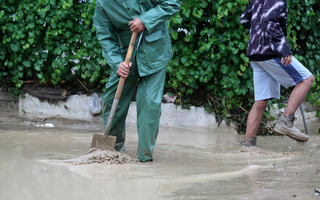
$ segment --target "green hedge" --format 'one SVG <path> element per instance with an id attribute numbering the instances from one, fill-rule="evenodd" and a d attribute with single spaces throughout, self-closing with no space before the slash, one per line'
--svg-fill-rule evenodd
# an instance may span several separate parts
<path id="1" fill-rule="evenodd" d="M 171 20 L 172 36 L 175 55 L 168 69 L 169 75 L 167 85 L 168 88 L 172 88 L 177 93 L 181 100 L 182 104 L 195 104 L 206 105 L 209 110 L 215 112 L 220 121 L 223 118 L 227 118 L 239 124 L 240 131 L 243 131 L 245 127 L 246 116 L 252 105 L 253 101 L 253 92 L 252 71 L 248 63 L 248 59 L 245 55 L 249 38 L 249 31 L 244 29 L 239 23 L 241 14 L 245 8 L 249 1 L 247 0 L 239 0 L 233 1 L 219 0 L 215 1 L 211 0 L 186 0 L 182 2 L 182 8 L 180 14 Z M 320 17 L 319 1 L 305 1 L 293 0 L 288 2 L 289 11 L 288 22 L 288 40 L 296 57 L 315 75 L 316 80 L 307 98 L 313 105 L 320 105 L 320 89 L 319 85 L 320 81 L 320 36 Z M 266 111 L 264 120 L 270 120 Z M 283 90 L 283 95 L 290 91 Z"/>
<path id="2" fill-rule="evenodd" d="M 25 81 L 36 80 L 43 83 L 50 82 L 57 85 L 61 81 L 73 81 L 71 70 L 73 67 L 76 76 L 81 77 L 88 84 L 98 81 L 104 82 L 107 74 L 107 69 L 102 58 L 100 45 L 95 36 L 95 31 L 92 25 L 93 16 L 95 4 L 86 1 L 60 0 L 40 0 L 36 1 L 28 0 L 21 1 L 13 0 L 9 0 L 0 2 L 0 21 L 1 27 L 0 36 L 1 40 L 0 53 L 0 80 L 9 77 L 11 82 L 20 87 Z"/>
<path id="3" fill-rule="evenodd" d="M 178 96 L 176 103 L 186 106 L 192 105 L 205 106 L 210 112 L 214 112 L 219 120 L 226 118 L 236 122 L 240 125 L 240 130 L 244 129 L 246 116 L 253 102 L 253 94 L 252 71 L 249 66 L 248 59 L 245 55 L 248 39 L 248 31 L 243 28 L 239 22 L 241 14 L 249 0 L 181 0 L 181 12 L 171 19 L 169 25 L 171 32 L 174 56 L 167 68 L 167 75 L 166 90 Z M 36 1 L 28 0 L 21 1 L 13 0 L 0 2 L 0 41 L 0 84 L 12 84 L 19 88 L 26 82 L 49 83 L 60 86 L 63 82 L 71 83 L 79 81 L 89 90 L 101 91 L 108 79 L 109 69 L 102 58 L 100 45 L 96 38 L 94 28 L 92 24 L 95 1 L 75 0 L 40 0 Z M 320 67 L 320 9 L 318 0 L 289 0 L 288 4 L 289 8 L 288 27 L 289 31 L 288 40 L 296 57 L 311 70 L 317 79 L 306 99 L 315 105 L 320 105 Z"/>

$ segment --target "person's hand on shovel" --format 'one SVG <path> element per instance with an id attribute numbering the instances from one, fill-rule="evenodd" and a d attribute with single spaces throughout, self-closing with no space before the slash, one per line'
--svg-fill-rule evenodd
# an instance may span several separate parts
<path id="1" fill-rule="evenodd" d="M 132 20 L 134 21 L 129 21 L 129 24 L 131 32 L 137 32 L 139 33 L 145 30 L 145 26 L 142 22 L 138 17 L 137 17 Z"/>
<path id="2" fill-rule="evenodd" d="M 132 20 L 134 21 L 129 21 L 128 25 L 130 26 L 130 30 L 133 32 L 141 32 L 146 29 L 145 28 L 145 27 L 141 20 L 137 17 Z M 120 77 L 127 78 L 127 75 L 128 77 L 130 70 L 131 65 L 132 67 L 132 63 L 131 61 L 128 65 L 126 62 L 121 62 L 118 69 L 118 72 L 117 72 Z"/>
<path id="3" fill-rule="evenodd" d="M 130 70 L 131 65 L 132 67 L 132 62 L 129 63 L 129 65 L 125 62 L 124 61 L 120 63 L 117 74 L 121 77 L 126 78 L 127 78 L 127 75 L 128 77 Z"/>

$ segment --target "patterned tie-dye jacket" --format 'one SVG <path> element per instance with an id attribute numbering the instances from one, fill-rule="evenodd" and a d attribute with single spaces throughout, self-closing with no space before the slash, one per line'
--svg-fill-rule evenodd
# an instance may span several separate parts
<path id="1" fill-rule="evenodd" d="M 289 46 L 286 40 L 287 28 L 287 4 L 285 0 L 251 0 L 241 17 L 240 23 L 246 28 L 250 28 L 250 39 L 248 47 L 247 56 L 249 57 L 260 56 L 264 56 L 285 57 L 292 54 Z"/>

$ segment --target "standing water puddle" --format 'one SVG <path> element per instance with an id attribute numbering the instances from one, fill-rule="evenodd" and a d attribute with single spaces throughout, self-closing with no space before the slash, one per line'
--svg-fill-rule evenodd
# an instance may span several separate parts
<path id="1" fill-rule="evenodd" d="M 246 148 L 239 145 L 244 135 L 238 135 L 232 130 L 226 127 L 215 129 L 189 129 L 166 127 L 161 127 L 154 153 L 154 161 L 147 163 L 134 163 L 111 165 L 103 163 L 97 163 L 82 165 L 74 165 L 62 162 L 86 154 L 89 150 L 92 135 L 100 131 L 91 129 L 79 128 L 47 128 L 32 125 L 32 123 L 20 118 L 0 116 L 0 178 L 2 185 L 0 189 L 0 199 L 28 200 L 37 199 L 53 200 L 62 199 L 75 199 L 79 200 L 98 199 L 122 200 L 127 199 L 134 200 L 153 199 L 276 199 L 320 199 L 315 194 L 315 189 L 320 189 L 320 135 L 318 131 L 320 123 L 316 122 L 309 124 L 311 137 L 309 142 L 304 145 L 298 144 L 290 138 L 273 136 L 265 137 L 259 136 L 257 141 L 258 147 Z M 127 128 L 126 154 L 132 157 L 136 157 L 137 139 L 137 132 L 134 124 L 129 124 Z M 63 123 L 53 120 L 51 124 Z"/>

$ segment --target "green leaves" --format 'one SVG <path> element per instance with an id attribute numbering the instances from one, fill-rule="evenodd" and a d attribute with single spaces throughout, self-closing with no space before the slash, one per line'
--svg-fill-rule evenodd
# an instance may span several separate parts
<path id="1" fill-rule="evenodd" d="M 243 125 L 246 114 L 240 110 L 240 106 L 248 111 L 253 103 L 253 88 L 252 73 L 246 53 L 247 45 L 249 38 L 249 32 L 240 25 L 240 16 L 250 0 L 181 0 L 181 11 L 170 19 L 170 31 L 174 55 L 167 68 L 166 90 L 173 91 L 178 95 L 179 103 L 206 106 L 208 110 L 214 112 L 219 119 L 226 118 Z M 75 78 L 80 79 L 87 87 L 95 90 L 102 89 L 107 81 L 110 70 L 102 56 L 100 45 L 96 37 L 95 29 L 92 25 L 95 6 L 95 1 L 52 0 L 24 1 L 18 2 L 9 0 L 0 2 L 0 81 L 9 78 L 15 86 L 20 87 L 25 80 L 35 80 L 43 83 L 48 82 L 59 84 L 61 80 L 67 80 L 79 82 Z M 315 76 L 315 82 L 306 99 L 314 104 L 319 106 L 320 88 L 320 17 L 319 2 L 312 0 L 293 0 L 288 2 L 289 9 L 288 24 L 288 41 L 295 55 Z M 74 69 L 74 75 L 70 70 Z"/>
<path id="2" fill-rule="evenodd" d="M 11 49 L 13 52 L 17 52 L 19 49 L 19 44 L 17 43 L 14 43 L 10 44 Z"/>
<path id="3" fill-rule="evenodd" d="M 248 111 L 253 103 L 253 90 L 252 71 L 249 65 L 249 60 L 246 56 L 247 45 L 249 38 L 249 31 L 245 30 L 240 24 L 240 16 L 249 2 L 249 0 L 238 0 L 234 1 L 228 0 L 206 0 L 202 1 L 194 0 L 183 0 L 180 13 L 170 20 L 172 41 L 174 52 L 174 56 L 167 69 L 168 74 L 167 77 L 168 82 L 166 85 L 167 90 L 173 89 L 178 94 L 181 104 L 188 104 L 193 101 L 195 105 L 201 99 L 201 105 L 208 105 L 210 110 L 214 110 L 215 114 L 223 118 L 232 119 L 244 127 L 246 114 L 238 110 L 240 105 Z M 320 10 L 315 1 L 288 1 L 289 6 L 288 33 L 288 40 L 295 54 L 303 55 L 302 63 L 306 65 L 314 74 L 319 74 L 320 56 L 319 50 L 320 46 L 320 18 L 315 16 L 320 16 Z M 312 103 L 320 105 L 315 99 L 320 99 L 319 80 L 317 80 L 308 98 Z M 193 95 L 197 95 L 196 99 Z"/>
<path id="4" fill-rule="evenodd" d="M 83 83 L 89 82 L 99 84 L 95 88 L 103 87 L 100 83 L 105 83 L 108 74 L 99 72 L 101 68 L 105 69 L 106 67 L 102 57 L 100 45 L 95 36 L 95 31 L 92 27 L 92 23 L 95 5 L 95 1 L 83 1 L 63 0 L 59 1 L 51 0 L 46 0 L 32 1 L 22 1 L 18 4 L 14 1 L 0 2 L 0 34 L 1 38 L 0 53 L 0 81 L 6 77 L 10 77 L 13 83 L 20 87 L 24 80 L 37 80 L 41 82 L 50 82 L 56 84 L 61 80 L 72 80 L 71 68 L 77 65 L 82 65 L 81 69 L 76 71 L 75 76 L 81 77 L 85 73 Z"/>

